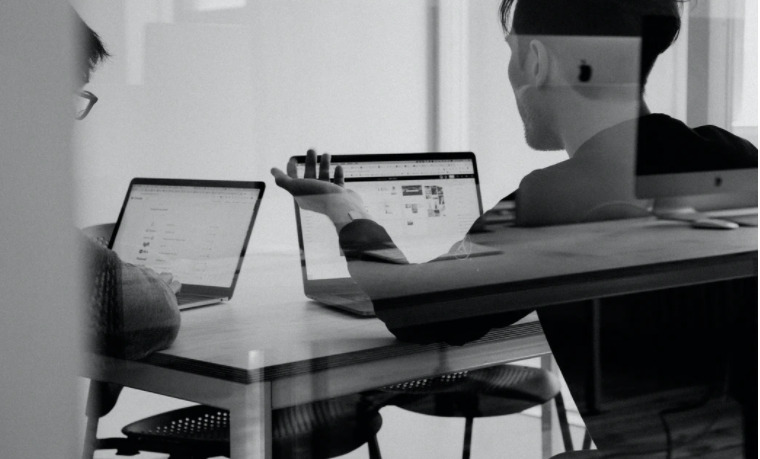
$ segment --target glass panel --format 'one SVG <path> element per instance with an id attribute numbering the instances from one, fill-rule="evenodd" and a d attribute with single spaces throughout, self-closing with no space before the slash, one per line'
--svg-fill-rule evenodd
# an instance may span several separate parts
<path id="1" fill-rule="evenodd" d="M 734 41 L 736 45 L 735 59 L 737 60 L 735 75 L 733 124 L 734 128 L 742 128 L 757 127 L 758 67 L 757 59 L 758 53 L 758 2 L 753 0 L 745 0 L 743 7 L 743 14 L 737 18 Z"/>

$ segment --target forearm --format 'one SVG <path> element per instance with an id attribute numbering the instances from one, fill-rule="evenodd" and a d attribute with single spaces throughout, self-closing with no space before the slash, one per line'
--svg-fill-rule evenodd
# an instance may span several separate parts
<path id="1" fill-rule="evenodd" d="M 467 260 L 457 260 L 419 264 L 409 264 L 383 228 L 371 221 L 357 221 L 346 226 L 340 234 L 340 243 L 348 262 L 348 268 L 352 277 L 371 299 L 377 315 L 386 325 L 391 332 L 401 340 L 420 343 L 444 342 L 459 345 L 478 339 L 484 335 L 492 328 L 510 325 L 528 314 L 529 310 L 500 313 L 503 303 L 492 296 L 487 299 L 462 297 L 458 302 L 452 302 L 449 291 L 452 287 L 451 279 L 467 277 L 473 280 L 462 284 L 467 287 L 478 287 L 477 274 Z M 434 303 L 443 299 L 447 300 L 446 310 L 434 316 L 421 316 L 419 307 L 424 303 Z M 479 304 L 480 310 L 487 309 L 495 312 L 487 315 L 473 315 L 474 308 L 469 307 L 476 300 Z"/>
<path id="2" fill-rule="evenodd" d="M 176 297 L 171 288 L 154 273 L 143 268 L 125 263 L 122 267 L 122 286 L 124 310 L 124 327 L 122 340 L 124 344 L 124 350 L 125 358 L 134 359 L 140 359 L 156 351 L 167 348 L 174 340 L 178 333 L 180 325 L 180 317 Z"/>

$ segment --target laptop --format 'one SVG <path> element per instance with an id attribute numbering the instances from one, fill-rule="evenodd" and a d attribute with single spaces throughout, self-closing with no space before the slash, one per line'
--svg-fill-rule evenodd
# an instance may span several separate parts
<path id="1" fill-rule="evenodd" d="M 143 178 L 135 178 L 131 182 L 108 246 L 125 262 L 150 268 L 158 273 L 167 272 L 183 285 L 177 296 L 180 310 L 224 302 L 232 297 L 265 187 L 264 182 L 222 181 Z"/>
<path id="2" fill-rule="evenodd" d="M 472 224 L 482 213 L 482 207 L 477 168 L 474 154 L 470 152 L 455 153 L 361 154 L 355 155 L 333 155 L 331 161 L 331 178 L 337 165 L 341 165 L 344 171 L 346 188 L 356 191 L 362 198 L 372 218 L 385 228 L 410 262 L 426 262 L 448 252 L 451 247 L 465 236 Z M 296 203 L 295 208 L 305 296 L 320 303 L 363 317 L 374 317 L 374 312 L 371 301 L 351 278 L 346 265 L 346 260 L 340 249 L 334 226 L 326 216 L 309 211 L 301 210 Z M 305 157 L 295 157 L 299 176 L 303 177 Z"/>

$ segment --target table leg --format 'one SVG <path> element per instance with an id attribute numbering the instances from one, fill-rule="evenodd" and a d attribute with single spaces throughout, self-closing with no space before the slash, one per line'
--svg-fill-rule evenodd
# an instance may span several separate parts
<path id="1" fill-rule="evenodd" d="M 230 447 L 231 459 L 266 459 L 271 458 L 271 431 L 271 383 L 267 382 L 249 384 L 243 388 L 238 396 L 234 398 L 235 402 L 230 411 Z"/>
<path id="2" fill-rule="evenodd" d="M 594 299 L 591 303 L 591 353 L 590 357 L 591 361 L 588 395 L 589 405 L 589 412 L 594 413 L 600 412 L 602 408 L 602 393 L 601 386 L 602 382 L 601 363 L 601 303 L 599 299 Z"/>
<path id="3" fill-rule="evenodd" d="M 553 416 L 552 403 L 548 402 L 541 406 L 541 419 L 542 441 L 542 458 L 547 459 L 553 456 L 553 431 L 552 433 Z M 540 360 L 542 369 L 548 371 L 553 372 L 552 357 L 549 353 L 541 356 Z"/>

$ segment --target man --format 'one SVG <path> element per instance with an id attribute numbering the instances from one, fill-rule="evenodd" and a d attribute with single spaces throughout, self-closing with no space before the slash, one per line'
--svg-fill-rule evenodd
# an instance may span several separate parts
<path id="1" fill-rule="evenodd" d="M 98 354 L 127 359 L 141 359 L 154 352 L 168 347 L 177 336 L 180 325 L 180 317 L 176 295 L 182 286 L 168 273 L 157 274 L 152 270 L 122 262 L 116 254 L 93 239 L 80 234 L 79 243 L 85 270 L 85 285 L 86 291 L 83 330 L 89 350 Z M 121 391 L 121 386 L 92 380 L 86 410 L 88 420 L 83 457 L 92 457 L 98 422 L 99 418 L 109 413 L 115 404 Z M 78 76 L 81 87 L 89 82 L 91 71 L 109 55 L 97 34 L 88 27 L 76 13 L 72 12 L 75 28 L 82 51 L 78 64 Z M 98 98 L 86 91 L 79 91 L 75 117 L 83 120 L 90 112 Z"/>
<path id="2" fill-rule="evenodd" d="M 149 269 L 121 262 L 116 254 L 95 242 L 83 237 L 82 248 L 87 269 L 86 275 L 89 291 L 89 296 L 85 316 L 88 321 L 85 329 L 92 347 L 98 353 L 129 359 L 140 359 L 158 350 L 168 347 L 176 337 L 181 323 L 176 297 L 181 285 L 168 273 L 158 274 Z M 74 11 L 73 15 L 82 53 L 77 67 L 81 86 L 89 82 L 91 71 L 109 55 L 97 34 L 86 25 Z M 77 114 L 77 119 L 84 119 L 89 113 L 97 98 L 87 91 L 80 91 L 79 96 L 84 99 Z"/>
<path id="3" fill-rule="evenodd" d="M 696 155 L 710 155 L 716 145 L 730 156 L 757 167 L 757 150 L 751 144 L 713 126 L 691 129 L 668 116 L 649 113 L 642 91 L 658 56 L 674 42 L 680 30 L 680 13 L 678 0 L 503 0 L 500 12 L 511 53 L 508 75 L 525 128 L 527 143 L 536 150 L 566 150 L 570 159 L 524 177 L 517 191 L 505 199 L 516 199 L 517 225 L 536 226 L 648 215 L 647 207 L 633 196 L 633 163 L 637 147 L 669 152 L 687 148 Z M 603 422 L 593 422 L 597 401 L 587 398 L 591 321 L 601 320 L 605 387 L 599 388 L 611 402 L 693 384 L 709 387 L 708 395 L 713 396 L 727 377 L 724 367 L 726 330 L 710 319 L 714 313 L 729 321 L 738 319 L 729 310 L 757 301 L 750 287 L 737 303 L 716 312 L 708 289 L 696 288 L 637 295 L 606 301 L 599 319 L 590 304 L 561 305 L 537 310 L 547 339 L 597 445 L 605 449 L 625 445 Z M 329 182 L 329 155 L 323 155 L 317 169 L 317 153 L 309 151 L 304 179 L 297 178 L 292 161 L 286 172 L 272 169 L 277 184 L 292 194 L 302 208 L 326 214 L 335 225 L 352 276 L 372 299 L 377 315 L 399 339 L 420 343 L 439 342 L 462 344 L 481 337 L 492 328 L 506 326 L 526 315 L 528 311 L 509 312 L 482 317 L 460 317 L 443 321 L 432 318 L 422 324 L 412 320 L 413 308 L 403 311 L 387 292 L 422 285 L 429 292 L 435 278 L 429 274 L 444 267 L 423 265 L 409 266 L 384 229 L 366 212 L 360 196 L 343 187 L 343 171 L 336 167 L 334 183 Z M 578 62 L 573 61 L 595 37 L 641 37 L 644 17 L 659 16 L 642 39 L 640 86 L 623 81 L 618 85 L 587 88 L 575 73 Z M 666 407 L 639 414 L 643 424 L 662 434 Z M 455 263 L 440 280 L 467 272 L 468 263 Z M 471 227 L 470 236 L 475 236 L 488 219 L 488 213 Z M 703 338 L 711 333 L 722 346 L 708 346 Z M 388 263 L 387 252 L 396 250 L 395 263 Z M 657 439 L 660 452 L 673 446 Z M 385 255 L 382 259 L 372 254 L 380 248 Z M 691 399 L 678 407 L 700 404 Z M 593 69 L 613 72 L 617 69 Z"/>

